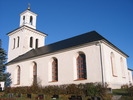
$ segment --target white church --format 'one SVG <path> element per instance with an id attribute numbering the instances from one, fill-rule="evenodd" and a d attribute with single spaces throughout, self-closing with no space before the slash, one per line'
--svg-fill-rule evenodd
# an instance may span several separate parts
<path id="1" fill-rule="evenodd" d="M 43 86 L 51 85 L 74 84 L 95 82 L 99 82 L 103 84 L 108 84 L 110 88 L 119 88 L 123 85 L 128 84 L 133 84 L 132 77 L 132 70 L 128 69 L 127 60 L 128 55 L 126 54 L 110 42 L 95 31 L 93 31 L 86 33 L 70 38 L 60 41 L 47 45 L 45 45 L 44 41 L 47 34 L 41 32 L 36 29 L 36 22 L 37 14 L 33 13 L 30 8 L 20 14 L 20 27 L 8 33 L 9 38 L 8 59 L 8 63 L 7 70 L 11 75 L 11 87 L 27 86 L 31 86 L 35 82 L 36 82 Z"/>

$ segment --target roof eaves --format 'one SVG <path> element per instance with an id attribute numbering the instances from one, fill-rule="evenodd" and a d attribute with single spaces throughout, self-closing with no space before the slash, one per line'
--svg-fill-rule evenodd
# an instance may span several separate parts
<path id="1" fill-rule="evenodd" d="M 106 39 L 103 40 L 103 41 L 109 44 L 117 50 L 119 51 L 127 57 L 129 57 L 129 56 L 117 47 L 109 41 Z"/>
<path id="2" fill-rule="evenodd" d="M 128 68 L 128 70 L 133 71 L 133 69 Z"/>
<path id="3" fill-rule="evenodd" d="M 8 33 L 5 35 L 8 35 L 13 32 L 18 30 L 19 29 L 24 28 L 22 27 L 26 27 L 39 32 L 46 35 L 46 36 L 49 35 L 45 33 L 35 29 L 25 25 L 24 25 L 20 27 L 19 27 Z"/>

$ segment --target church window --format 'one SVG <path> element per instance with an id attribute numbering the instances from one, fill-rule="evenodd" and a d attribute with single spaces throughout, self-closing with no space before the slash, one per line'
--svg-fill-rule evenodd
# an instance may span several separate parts
<path id="1" fill-rule="evenodd" d="M 122 73 L 122 77 L 124 78 L 125 77 L 125 73 L 124 64 L 122 57 L 121 56 L 120 61 Z"/>
<path id="2" fill-rule="evenodd" d="M 20 66 L 17 66 L 17 85 L 21 84 L 20 83 L 20 73 L 21 69 L 20 71 Z"/>
<path id="3" fill-rule="evenodd" d="M 32 49 L 33 45 L 33 37 L 30 37 L 30 46 Z"/>
<path id="4" fill-rule="evenodd" d="M 37 84 L 37 66 L 36 62 L 32 62 L 34 63 L 33 66 L 33 84 Z"/>
<path id="5" fill-rule="evenodd" d="M 53 58 L 52 65 L 52 81 L 58 81 L 58 60 L 55 58 Z"/>
<path id="6" fill-rule="evenodd" d="M 113 52 L 112 51 L 110 57 L 111 61 L 112 73 L 112 75 L 115 77 L 117 77 L 117 74 L 115 62 L 115 56 Z"/>
<path id="7" fill-rule="evenodd" d="M 13 50 L 15 47 L 15 41 L 16 43 L 15 37 L 13 40 L 14 44 L 13 45 Z"/>
<path id="8" fill-rule="evenodd" d="M 35 47 L 38 48 L 38 39 L 36 39 L 36 42 Z"/>
<path id="9" fill-rule="evenodd" d="M 25 23 L 25 16 L 23 16 L 23 23 Z"/>
<path id="10" fill-rule="evenodd" d="M 30 16 L 30 23 L 32 26 L 33 22 L 33 18 L 34 17 Z"/>
<path id="11" fill-rule="evenodd" d="M 77 78 L 80 79 L 87 79 L 86 66 L 86 58 L 84 53 L 79 53 L 79 54 L 76 60 L 77 62 Z"/>
<path id="12" fill-rule="evenodd" d="M 17 46 L 18 48 L 19 46 L 20 38 L 18 36 L 17 40 L 18 39 L 17 43 L 18 41 Z"/>

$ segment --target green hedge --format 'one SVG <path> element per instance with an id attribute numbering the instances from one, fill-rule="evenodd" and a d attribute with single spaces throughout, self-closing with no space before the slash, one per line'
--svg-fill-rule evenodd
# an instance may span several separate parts
<path id="1" fill-rule="evenodd" d="M 99 96 L 103 98 L 106 97 L 107 93 L 107 87 L 104 86 L 99 83 L 88 83 L 84 84 L 74 84 L 58 85 L 54 85 L 42 87 L 43 86 L 33 85 L 29 87 L 11 87 L 13 88 L 9 87 L 5 88 L 5 93 L 14 93 L 29 94 L 29 93 L 34 94 L 39 94 L 52 95 L 56 94 L 57 95 L 73 95 L 88 96 Z"/>

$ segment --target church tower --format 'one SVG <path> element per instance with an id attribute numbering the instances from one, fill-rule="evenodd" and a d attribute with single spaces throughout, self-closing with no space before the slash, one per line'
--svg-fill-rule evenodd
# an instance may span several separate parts
<path id="1" fill-rule="evenodd" d="M 30 11 L 30 7 L 28 7 L 28 9 L 20 14 L 20 24 L 19 28 L 16 29 L 8 33 L 9 39 L 8 54 L 8 61 L 10 61 L 23 54 L 31 50 L 32 49 L 36 49 L 42 46 L 44 46 L 45 37 L 47 36 L 46 34 L 37 30 L 36 29 L 36 22 L 37 14 L 33 13 L 35 12 Z"/>
<path id="2" fill-rule="evenodd" d="M 28 9 L 22 13 L 20 15 L 20 27 L 24 25 L 28 26 L 32 28 L 36 29 L 36 20 L 37 14 L 34 13 L 30 11 L 30 10 L 29 6 Z"/>

